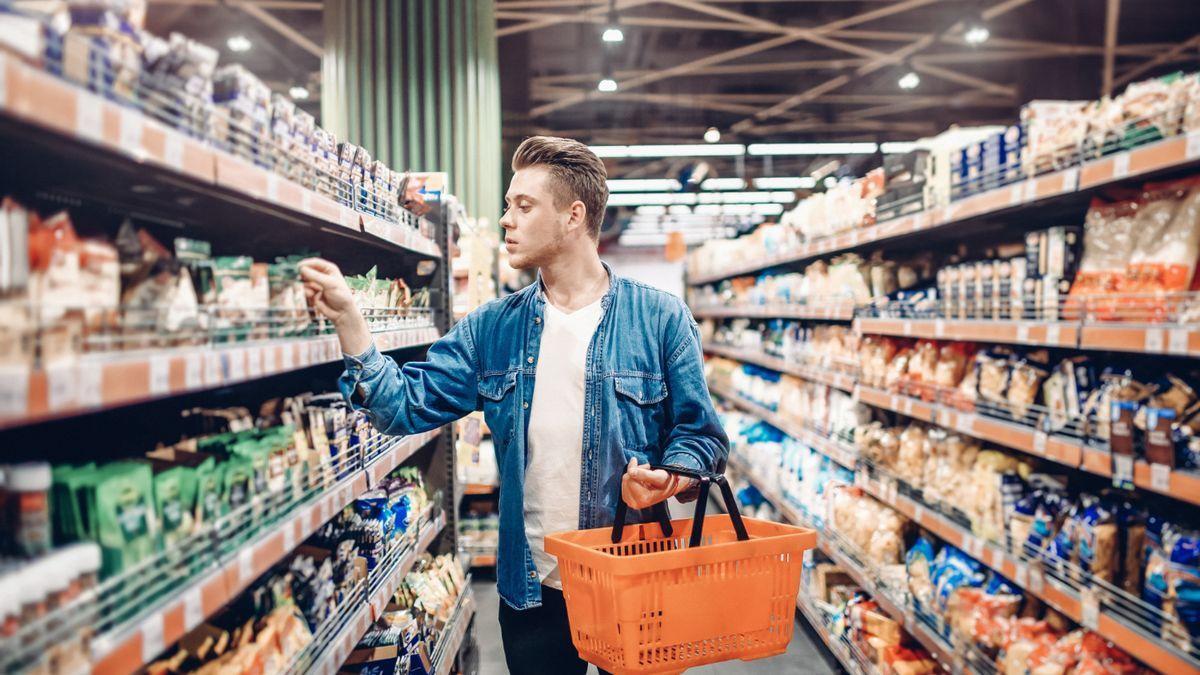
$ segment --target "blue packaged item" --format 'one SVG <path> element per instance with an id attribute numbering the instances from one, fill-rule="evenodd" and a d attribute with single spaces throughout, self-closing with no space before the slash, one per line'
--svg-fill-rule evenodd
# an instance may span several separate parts
<path id="1" fill-rule="evenodd" d="M 916 541 L 906 554 L 905 559 L 906 568 L 909 581 L 909 589 L 917 609 L 926 611 L 931 607 L 933 598 L 935 563 L 936 558 L 933 544 L 927 538 L 922 535 Z"/>

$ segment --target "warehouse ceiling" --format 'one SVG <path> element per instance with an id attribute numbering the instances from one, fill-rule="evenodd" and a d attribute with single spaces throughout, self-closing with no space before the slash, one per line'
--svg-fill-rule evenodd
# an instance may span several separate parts
<path id="1" fill-rule="evenodd" d="M 1022 103 L 1037 98 L 1094 99 L 1109 85 L 1117 93 L 1129 81 L 1176 70 L 1200 68 L 1200 1 L 1189 0 L 616 0 L 617 15 L 625 40 L 614 45 L 602 42 L 611 0 L 495 0 L 506 136 L 510 143 L 536 132 L 569 136 L 595 144 L 698 143 L 709 126 L 720 129 L 722 142 L 882 140 L 909 140 L 939 132 L 953 124 L 1012 123 Z M 301 84 L 311 93 L 305 108 L 319 112 L 322 3 L 317 0 L 149 0 L 148 26 L 158 34 L 178 30 L 221 49 L 223 62 L 243 62 L 279 92 Z M 614 178 L 668 175 L 679 162 L 638 160 L 609 165 Z M 769 169 L 777 174 L 811 171 L 821 158 L 777 158 Z M 980 46 L 967 45 L 963 30 L 969 19 L 983 17 L 992 35 Z M 226 46 L 232 31 L 249 37 L 254 48 L 237 54 Z M 898 77 L 911 67 L 920 75 L 920 86 L 907 92 L 898 86 Z M 743 173 L 736 159 L 711 160 L 717 174 Z M 603 94 L 596 85 L 609 69 L 618 88 Z"/>

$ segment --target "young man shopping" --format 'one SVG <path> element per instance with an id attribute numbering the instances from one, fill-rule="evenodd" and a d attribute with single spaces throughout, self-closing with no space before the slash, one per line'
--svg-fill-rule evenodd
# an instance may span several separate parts
<path id="1" fill-rule="evenodd" d="M 727 455 L 727 440 L 713 409 L 705 381 L 699 335 L 688 308 L 676 296 L 615 275 L 598 257 L 598 236 L 608 195 L 604 164 L 584 144 L 568 139 L 535 136 L 524 141 L 515 153 L 502 224 L 512 267 L 538 270 L 538 281 L 525 289 L 476 309 L 428 349 L 427 361 L 402 365 L 380 354 L 338 268 L 325 260 L 307 260 L 300 267 L 311 303 L 336 326 L 347 365 L 338 385 L 353 407 L 366 410 L 374 426 L 389 434 L 411 434 L 433 429 L 481 408 L 493 435 L 500 475 L 500 540 L 497 569 L 501 628 L 507 664 L 512 673 L 584 673 L 587 667 L 572 644 L 556 561 L 544 551 L 544 535 L 561 531 L 611 526 L 618 497 L 640 510 L 674 496 L 693 497 L 689 480 L 638 465 L 652 463 L 712 471 Z"/>

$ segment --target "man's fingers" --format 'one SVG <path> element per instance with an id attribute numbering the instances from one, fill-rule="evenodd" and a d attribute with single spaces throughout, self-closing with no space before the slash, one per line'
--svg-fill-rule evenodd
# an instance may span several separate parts
<path id="1" fill-rule="evenodd" d="M 327 274 L 332 274 L 338 272 L 339 268 L 333 263 L 327 260 L 315 258 L 307 258 L 301 261 L 298 265 L 302 268 L 308 267 Z"/>
<path id="2" fill-rule="evenodd" d="M 638 467 L 630 473 L 632 479 L 649 488 L 660 489 L 668 487 L 672 481 L 672 475 L 666 471 L 662 470 L 651 470 L 646 468 Z"/>

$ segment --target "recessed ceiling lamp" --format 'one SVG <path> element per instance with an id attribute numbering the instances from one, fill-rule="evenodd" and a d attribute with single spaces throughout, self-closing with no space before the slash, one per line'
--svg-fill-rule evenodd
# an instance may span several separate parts
<path id="1" fill-rule="evenodd" d="M 309 90 L 303 86 L 298 85 L 296 86 L 292 86 L 289 90 L 289 95 L 294 100 L 300 101 L 307 100 L 310 96 Z"/>
<path id="2" fill-rule="evenodd" d="M 615 6 L 615 0 L 610 0 L 610 6 L 604 32 L 602 35 L 602 41 L 606 43 L 621 43 L 624 39 L 623 31 L 621 30 Z"/>
<path id="3" fill-rule="evenodd" d="M 907 62 L 902 70 L 902 74 L 897 81 L 897 85 L 902 89 L 908 91 L 914 90 L 920 85 L 921 79 L 918 73 Z"/>
<path id="4" fill-rule="evenodd" d="M 235 53 L 243 53 L 249 51 L 252 47 L 252 43 L 245 35 L 239 34 L 229 37 L 226 43 L 228 48 Z"/>
<path id="5" fill-rule="evenodd" d="M 710 143 L 716 143 L 720 141 L 721 137 L 721 133 L 717 127 L 709 127 L 705 132 L 703 137 L 705 142 Z"/>
<path id="6" fill-rule="evenodd" d="M 981 13 L 977 9 L 973 9 L 964 21 L 963 39 L 970 46 L 978 46 L 986 42 L 990 37 L 990 30 Z"/>
<path id="7" fill-rule="evenodd" d="M 607 93 L 618 91 L 618 85 L 613 76 L 611 65 L 606 58 L 603 69 L 603 77 L 599 82 L 597 87 L 600 92 Z"/>

